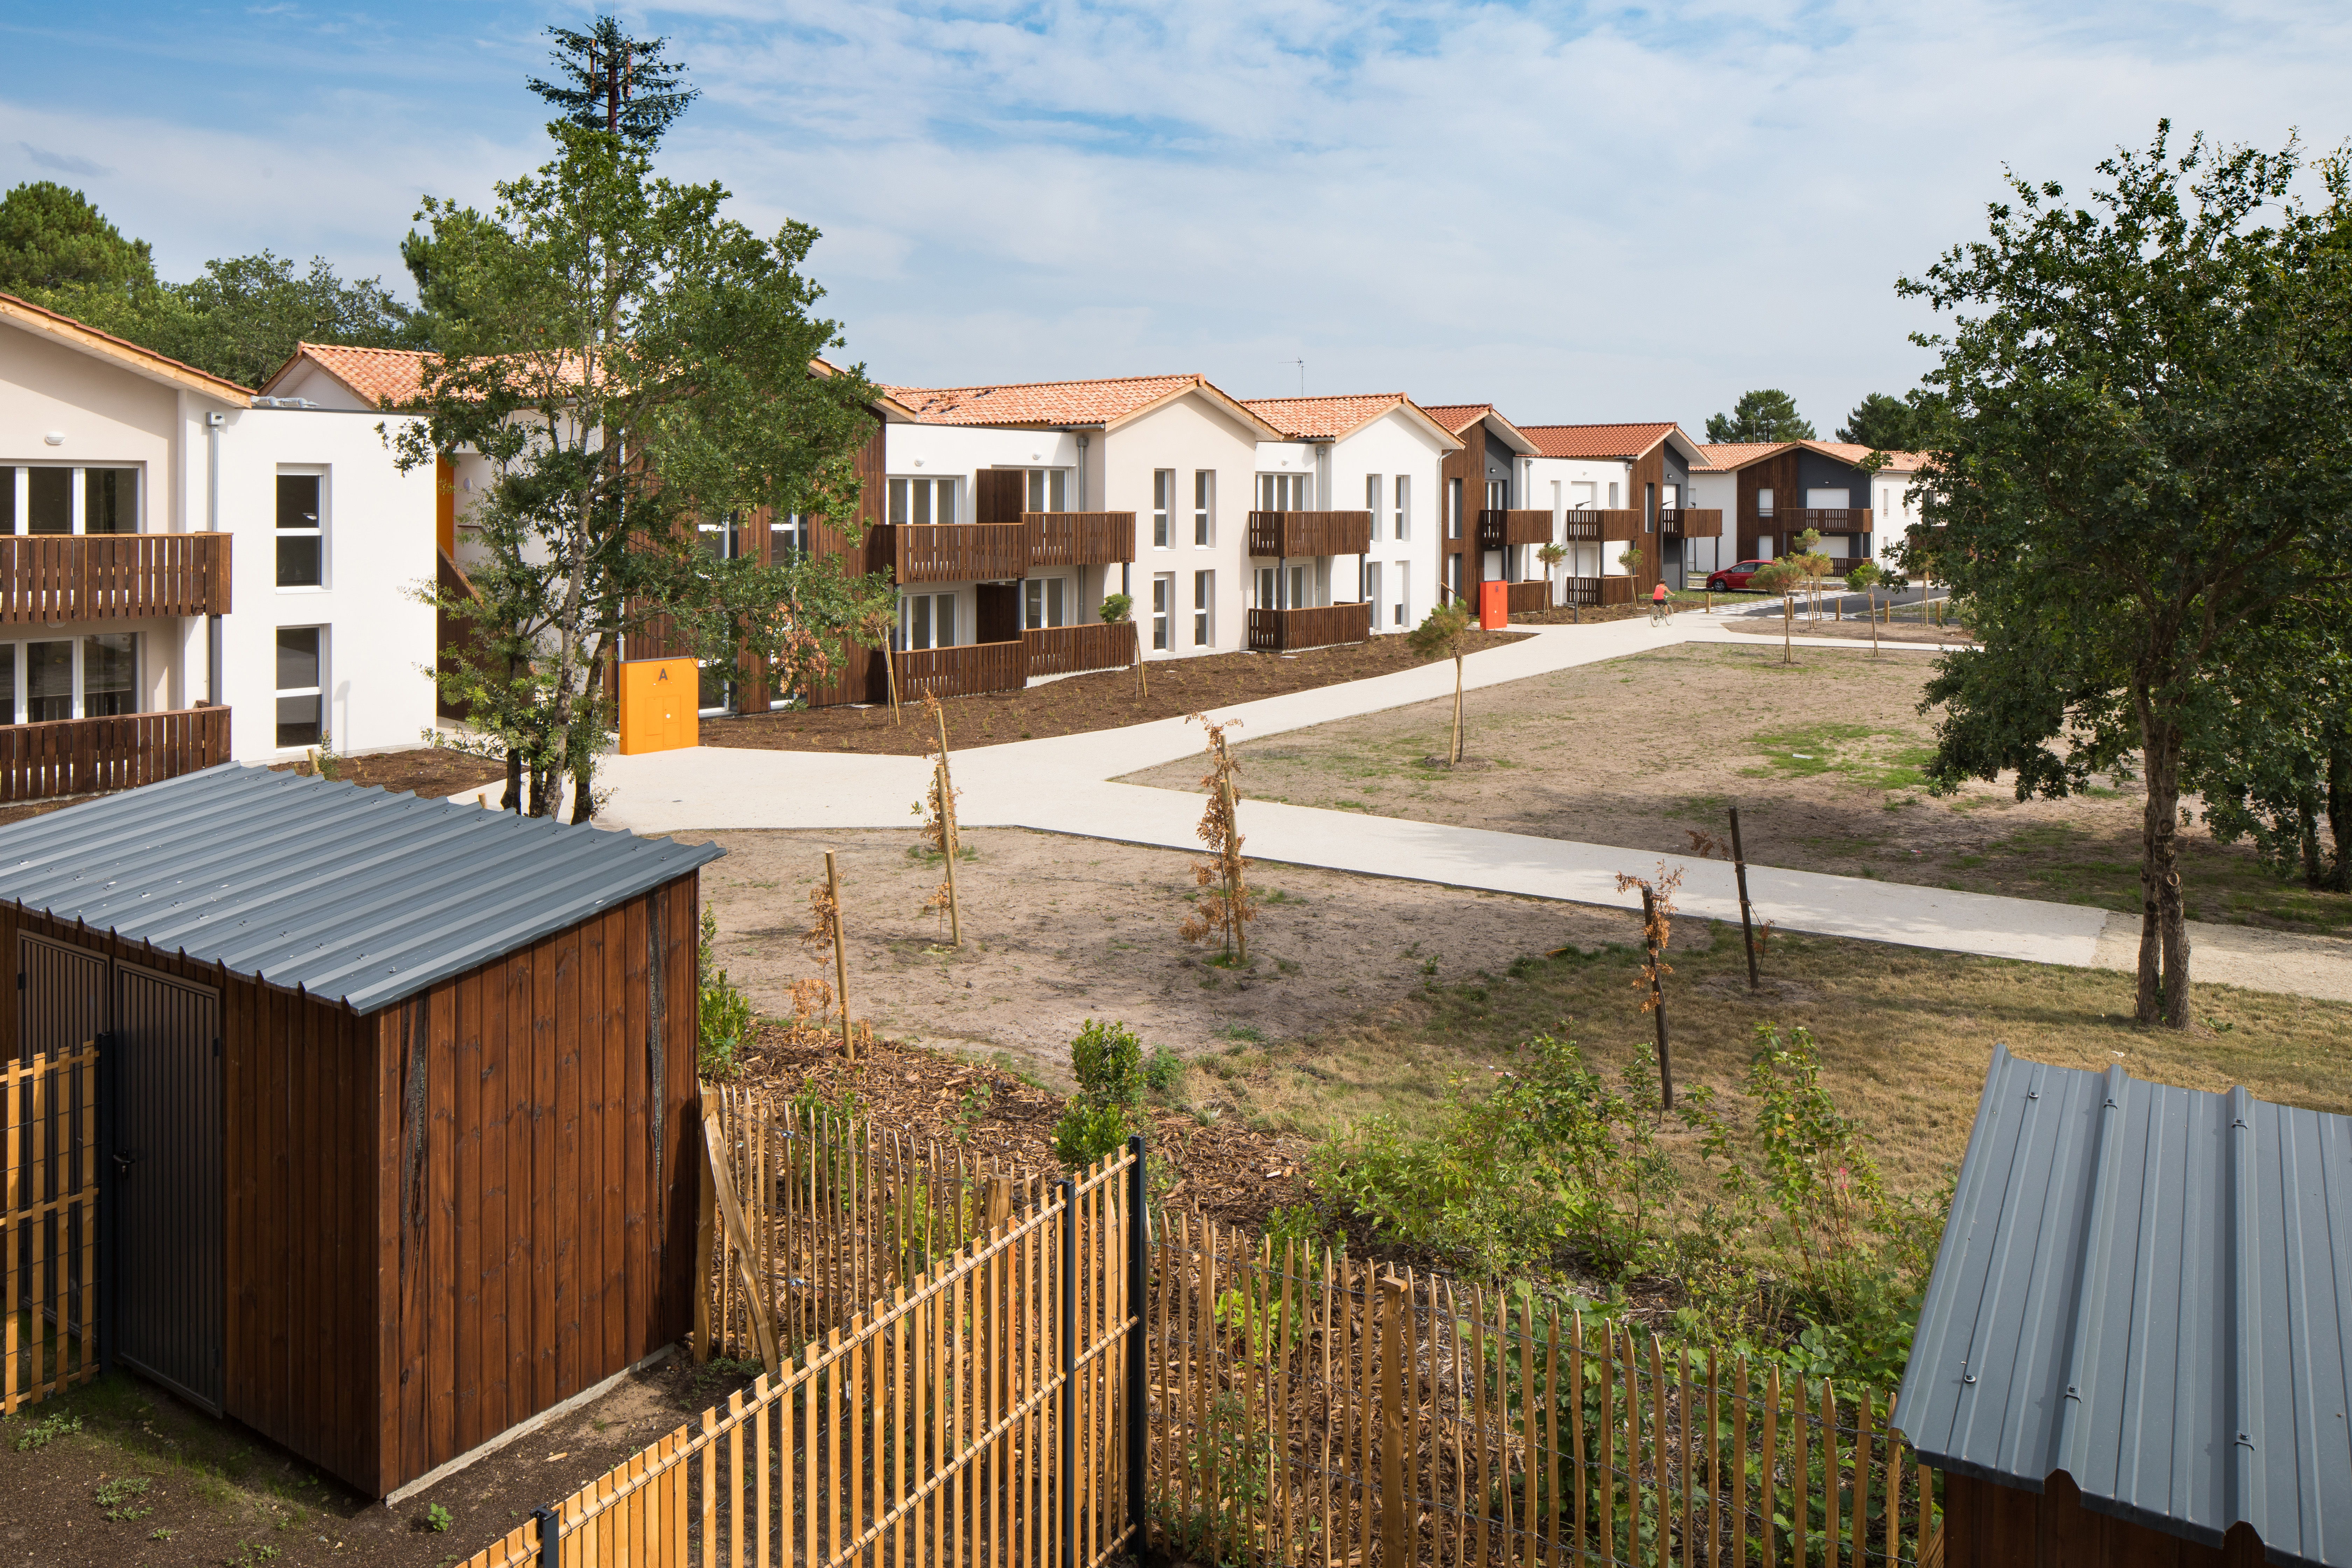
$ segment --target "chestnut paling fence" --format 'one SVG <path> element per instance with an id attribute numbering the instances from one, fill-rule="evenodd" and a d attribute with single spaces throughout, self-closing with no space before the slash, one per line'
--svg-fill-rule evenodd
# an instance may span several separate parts
<path id="1" fill-rule="evenodd" d="M 97 1376 L 96 1221 L 99 1191 L 96 1073 L 99 1052 L 94 1042 L 52 1056 L 38 1054 L 0 1064 L 0 1284 L 5 1287 L 0 1321 L 0 1414 L 8 1414 Z"/>
<path id="2" fill-rule="evenodd" d="M 698 1349 L 772 1357 L 771 1373 L 476 1556 L 475 1568 L 518 1563 L 1096 1564 L 1150 1544 L 1203 1562 L 1327 1568 L 1377 1563 L 1704 1568 L 1927 1568 L 1943 1555 L 1936 1479 L 1889 1429 L 1892 1405 L 1881 1395 L 1726 1358 L 1694 1358 L 1604 1317 L 1580 1317 L 1524 1293 L 1501 1295 L 1167 1215 L 1150 1226 L 1141 1141 L 1066 1183 L 1016 1177 L 815 1112 L 709 1096 L 708 1298 L 698 1323 Z"/>

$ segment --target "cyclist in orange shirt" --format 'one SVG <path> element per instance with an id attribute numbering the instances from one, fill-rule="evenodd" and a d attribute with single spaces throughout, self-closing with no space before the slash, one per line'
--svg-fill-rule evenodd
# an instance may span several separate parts
<path id="1" fill-rule="evenodd" d="M 1669 595 L 1666 585 L 1662 579 L 1654 585 L 1652 597 L 1652 608 L 1651 620 L 1653 625 L 1665 625 L 1668 615 L 1667 603 Z"/>

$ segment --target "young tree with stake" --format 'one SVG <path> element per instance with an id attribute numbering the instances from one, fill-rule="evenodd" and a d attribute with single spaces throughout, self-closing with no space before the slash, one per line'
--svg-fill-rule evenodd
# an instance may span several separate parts
<path id="1" fill-rule="evenodd" d="M 1464 757 L 1464 658 L 1476 624 L 1466 605 L 1456 599 L 1433 607 L 1408 637 L 1408 647 L 1423 660 L 1450 656 L 1454 660 L 1456 676 L 1452 733 L 1447 762 L 1449 768 L 1458 764 Z"/>

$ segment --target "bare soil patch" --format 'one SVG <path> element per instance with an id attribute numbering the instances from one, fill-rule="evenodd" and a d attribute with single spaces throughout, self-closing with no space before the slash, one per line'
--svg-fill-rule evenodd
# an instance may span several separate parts
<path id="1" fill-rule="evenodd" d="M 335 777 L 341 782 L 431 797 L 443 797 L 468 788 L 488 788 L 494 805 L 506 780 L 505 764 L 449 748 L 427 746 L 394 752 L 343 756 L 335 759 Z M 314 770 L 308 761 L 272 763 L 272 771 L 289 771 L 308 774 Z"/>
<path id="2" fill-rule="evenodd" d="M 798 940 L 809 925 L 808 895 L 824 879 L 824 850 L 836 849 L 843 879 L 852 1014 L 883 1037 L 1002 1064 L 1062 1091 L 1068 1085 L 1067 1044 L 1087 1017 L 1124 1019 L 1151 1046 L 1195 1058 L 1307 1037 L 1436 984 L 1472 980 L 1525 952 L 1632 939 L 1639 921 L 1620 911 L 1253 861 L 1260 916 L 1250 925 L 1250 966 L 1232 969 L 1209 962 L 1215 949 L 1181 943 L 1176 931 L 1197 896 L 1192 854 L 1012 829 L 967 829 L 959 870 L 964 945 L 949 947 L 943 919 L 919 911 L 943 875 L 912 829 L 835 833 L 763 830 L 677 834 L 682 841 L 721 843 L 730 853 L 703 871 L 704 898 L 719 921 L 718 960 L 765 1016 L 790 1016 L 793 980 L 833 977 L 829 950 L 820 963 Z M 1231 1115 L 1230 1099 L 1207 1090 L 1202 1109 Z"/>
<path id="3" fill-rule="evenodd" d="M 1419 665 L 1402 637 L 1383 635 L 1364 643 L 1286 654 L 1241 652 L 1151 662 L 1145 668 L 1148 691 L 1139 691 L 1133 670 L 1095 672 L 1052 680 L 1023 689 L 953 699 L 945 703 L 950 745 L 955 749 L 1115 728 L 1387 674 Z M 906 704 L 905 721 L 894 727 L 887 707 L 836 707 L 700 721 L 699 743 L 709 746 L 921 755 L 935 744 L 935 731 L 919 722 L 919 709 Z M 1475 633 L 1469 652 L 1508 643 L 1519 634 Z"/>
<path id="4" fill-rule="evenodd" d="M 461 1560 L 731 1392 L 746 1381 L 732 1363 L 696 1369 L 683 1353 L 631 1376 L 601 1400 L 509 1445 L 393 1510 L 361 1495 L 237 1423 L 211 1417 L 127 1372 L 31 1407 L 0 1424 L 0 1562 L 115 1568 L 134 1564 L 250 1567 L 349 1563 L 436 1568 Z M 79 1424 L 25 1452 L 16 1444 L 50 1421 Z M 447 1510 L 447 1529 L 431 1529 L 436 1506 Z"/>
<path id="5" fill-rule="evenodd" d="M 1920 770 L 1931 755 L 1937 714 L 1918 711 L 1933 659 L 1909 649 L 1874 660 L 1865 650 L 1799 649 L 1790 665 L 1778 647 L 1686 644 L 1473 691 L 1467 695 L 1467 750 L 1496 763 L 1493 769 L 1448 771 L 1423 760 L 1446 752 L 1451 698 L 1244 742 L 1237 748 L 1245 795 L 1311 805 L 1685 855 L 1727 836 L 1727 806 L 1739 805 L 1747 856 L 1756 864 L 2137 910 L 2143 792 L 2136 783 L 2105 778 L 2084 796 L 2018 802 L 2011 781 L 1967 784 L 1952 797 L 1929 796 Z M 2326 934 L 2352 932 L 2352 899 L 2278 880 L 2242 845 L 2219 845 L 2200 822 L 2181 835 L 2189 918 Z M 1129 782 L 1196 791 L 1198 765 L 1187 760 L 1132 774 Z"/>
<path id="6" fill-rule="evenodd" d="M 1779 617 L 1734 616 L 1724 619 L 1724 628 L 1736 633 L 1780 639 L 1789 633 L 1798 637 L 1836 638 L 1869 644 L 1874 630 L 1867 621 L 1804 618 L 1801 615 L 1790 622 L 1786 634 Z M 1968 646 L 1973 641 L 1972 634 L 1963 626 L 1899 622 L 1876 627 L 1877 642 L 1887 645 Z"/>

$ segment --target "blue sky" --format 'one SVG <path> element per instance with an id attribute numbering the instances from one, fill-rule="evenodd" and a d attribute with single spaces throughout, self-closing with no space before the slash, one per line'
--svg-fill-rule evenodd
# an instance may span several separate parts
<path id="1" fill-rule="evenodd" d="M 1197 0 L 1164 7 L 1095 0 L 853 5 L 711 0 L 619 13 L 636 31 L 665 33 L 706 93 L 665 147 L 665 173 L 724 182 L 755 227 L 798 216 L 824 231 L 811 263 L 849 347 L 882 380 L 934 384 L 1199 370 L 1243 396 L 1315 392 L 1405 391 L 1425 402 L 1494 401 L 1522 422 L 1675 417 L 1693 429 L 1749 386 L 1784 385 L 1826 436 L 1864 393 L 1909 387 L 1929 358 L 1906 337 L 1934 322 L 1891 283 L 1980 229 L 2004 166 L 2079 186 L 2105 150 L 2147 140 L 2159 115 L 2225 139 L 2332 147 L 2352 134 L 2342 83 L 2352 62 L 2352 7 L 2271 0 L 2216 4 L 1796 3 L 1605 5 Z M 541 106 L 520 84 L 546 69 L 544 26 L 585 24 L 586 6 L 432 1 L 352 9 L 289 0 L 218 6 L 0 2 L 0 182 L 54 177 L 84 188 L 125 231 L 152 240 L 165 276 L 187 277 L 208 257 L 267 248 L 404 282 L 395 250 L 422 192 L 472 200 L 542 157 Z"/>

